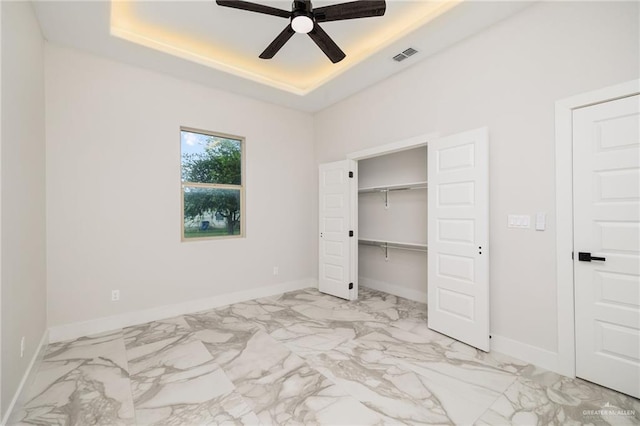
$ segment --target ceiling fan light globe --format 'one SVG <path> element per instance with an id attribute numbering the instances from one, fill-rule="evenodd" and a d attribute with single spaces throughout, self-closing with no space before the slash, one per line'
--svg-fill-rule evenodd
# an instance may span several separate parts
<path id="1" fill-rule="evenodd" d="M 306 34 L 310 32 L 313 28 L 314 24 L 313 20 L 309 17 L 305 15 L 296 16 L 292 19 L 291 26 L 295 32 L 300 33 Z"/>

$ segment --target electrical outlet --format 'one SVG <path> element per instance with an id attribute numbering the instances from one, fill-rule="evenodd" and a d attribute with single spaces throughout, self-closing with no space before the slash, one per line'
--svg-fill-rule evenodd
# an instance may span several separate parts
<path id="1" fill-rule="evenodd" d="M 111 301 L 119 301 L 120 299 L 120 294 L 119 290 L 112 290 L 111 297 Z"/>
<path id="2" fill-rule="evenodd" d="M 24 355 L 25 347 L 25 338 L 26 337 L 22 336 L 20 344 L 20 357 L 21 359 Z"/>
<path id="3" fill-rule="evenodd" d="M 279 268 L 278 266 L 274 266 L 273 269 L 273 275 L 275 276 L 279 275 Z"/>

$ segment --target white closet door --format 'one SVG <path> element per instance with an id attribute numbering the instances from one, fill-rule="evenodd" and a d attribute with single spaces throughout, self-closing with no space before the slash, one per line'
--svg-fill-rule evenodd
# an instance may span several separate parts
<path id="1" fill-rule="evenodd" d="M 489 351 L 489 267 L 488 234 L 489 204 L 488 193 L 488 130 L 484 128 L 453 135 L 429 142 L 428 149 L 428 327 L 484 351 Z"/>
<path id="2" fill-rule="evenodd" d="M 319 291 L 338 297 L 346 299 L 357 299 L 357 238 L 356 234 L 357 222 L 357 182 L 355 177 L 357 164 L 354 160 L 345 160 L 337 162 L 329 163 L 320 165 L 319 188 Z"/>

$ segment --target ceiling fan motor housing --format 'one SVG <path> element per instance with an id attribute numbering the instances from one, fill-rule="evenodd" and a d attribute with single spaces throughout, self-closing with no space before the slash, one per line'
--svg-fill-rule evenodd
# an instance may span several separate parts
<path id="1" fill-rule="evenodd" d="M 307 12 L 311 12 L 311 1 L 309 0 L 294 0 L 292 6 L 293 13 L 300 11 Z"/>
<path id="2" fill-rule="evenodd" d="M 311 11 L 311 4 L 310 0 L 294 0 L 293 4 L 293 8 L 291 16 L 291 24 L 294 31 L 298 33 L 309 33 L 313 28 L 314 24 L 314 20 L 313 15 Z"/>

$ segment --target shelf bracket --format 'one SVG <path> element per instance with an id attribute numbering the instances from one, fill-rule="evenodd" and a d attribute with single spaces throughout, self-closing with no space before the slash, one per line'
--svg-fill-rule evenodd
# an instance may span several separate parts
<path id="1" fill-rule="evenodd" d="M 389 259 L 389 249 L 388 244 L 384 242 L 380 242 L 379 244 L 375 244 L 384 252 L 385 260 L 386 261 L 390 260 Z"/>
<path id="2" fill-rule="evenodd" d="M 385 209 L 389 209 L 389 190 L 387 189 L 383 190 L 383 191 L 385 195 Z"/>

